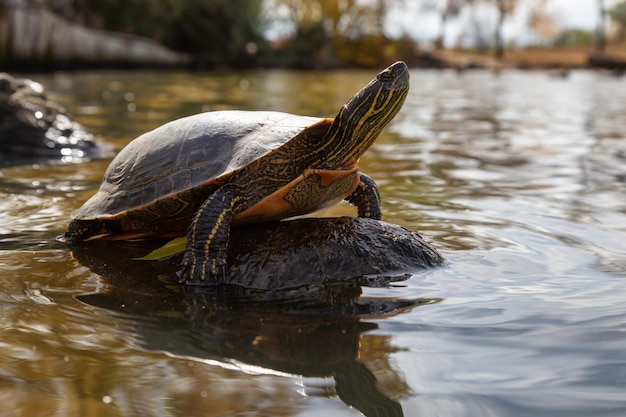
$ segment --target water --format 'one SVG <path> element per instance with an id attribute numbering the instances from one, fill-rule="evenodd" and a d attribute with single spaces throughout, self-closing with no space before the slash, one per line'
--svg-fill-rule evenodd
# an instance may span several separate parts
<path id="1" fill-rule="evenodd" d="M 600 73 L 575 71 L 565 79 L 543 72 L 448 72 L 412 71 L 412 87 L 404 108 L 359 165 L 381 185 L 384 219 L 420 232 L 447 257 L 443 267 L 416 273 L 407 281 L 385 288 L 364 288 L 361 302 L 381 306 L 419 300 L 417 305 L 357 317 L 336 312 L 286 313 L 275 306 L 252 305 L 233 308 L 157 294 L 146 284 L 119 288 L 80 263 L 54 238 L 64 232 L 70 214 L 96 190 L 108 161 L 12 167 L 0 170 L 0 416 L 41 416 L 313 416 L 398 415 L 415 416 L 626 416 L 626 245 L 626 90 L 623 79 Z M 319 116 L 332 115 L 373 73 L 364 71 L 322 73 L 263 71 L 231 74 L 145 73 L 95 72 L 36 77 L 76 114 L 78 120 L 118 149 L 139 134 L 173 118 L 202 111 L 234 108 L 276 110 Z M 349 207 L 339 207 L 327 214 L 353 213 Z"/>

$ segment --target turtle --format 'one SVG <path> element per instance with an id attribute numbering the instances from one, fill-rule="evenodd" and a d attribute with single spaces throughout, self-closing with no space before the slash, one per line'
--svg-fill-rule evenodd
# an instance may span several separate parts
<path id="1" fill-rule="evenodd" d="M 409 72 L 406 64 L 399 60 L 382 71 L 347 102 L 334 118 L 322 118 L 271 111 L 224 110 L 201 113 L 171 121 L 134 139 L 119 152 L 107 168 L 99 190 L 73 214 L 64 236 L 66 243 L 74 245 L 95 239 L 122 239 L 188 237 L 179 272 L 180 282 L 189 285 L 212 285 L 222 280 L 227 271 L 227 255 L 231 225 L 281 220 L 314 212 L 345 200 L 356 206 L 358 216 L 381 220 L 380 195 L 376 182 L 360 171 L 357 162 L 401 108 L 409 89 Z"/>

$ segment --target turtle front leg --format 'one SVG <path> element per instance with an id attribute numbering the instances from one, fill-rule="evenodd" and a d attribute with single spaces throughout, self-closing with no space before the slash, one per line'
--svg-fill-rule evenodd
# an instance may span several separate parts
<path id="1" fill-rule="evenodd" d="M 232 218 L 238 213 L 240 205 L 244 198 L 238 186 L 227 184 L 221 187 L 204 202 L 196 213 L 187 233 L 187 245 L 179 273 L 179 281 L 189 285 L 210 285 L 215 284 L 227 277 L 228 270 L 227 263 L 227 256 L 231 223 Z"/>
<path id="2" fill-rule="evenodd" d="M 356 206 L 358 210 L 358 216 L 377 220 L 381 220 L 380 201 L 380 195 L 377 184 L 368 176 L 363 173 L 359 173 L 359 183 L 357 188 L 345 199 L 350 203 Z"/>

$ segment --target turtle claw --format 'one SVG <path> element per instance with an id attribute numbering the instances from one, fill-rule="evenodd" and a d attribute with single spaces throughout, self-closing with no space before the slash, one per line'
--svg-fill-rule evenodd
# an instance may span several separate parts
<path id="1" fill-rule="evenodd" d="M 202 286 L 210 286 L 225 282 L 227 277 L 228 269 L 225 261 L 198 258 L 188 252 L 184 255 L 180 268 L 177 273 L 179 283 L 183 283 L 187 285 Z"/>

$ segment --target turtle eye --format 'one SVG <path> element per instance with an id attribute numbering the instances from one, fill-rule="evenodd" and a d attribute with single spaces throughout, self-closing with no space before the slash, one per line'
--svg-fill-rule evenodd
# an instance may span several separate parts
<path id="1" fill-rule="evenodd" d="M 378 74 L 377 79 L 382 82 L 390 81 L 392 78 L 392 73 L 390 69 L 387 69 Z"/>

